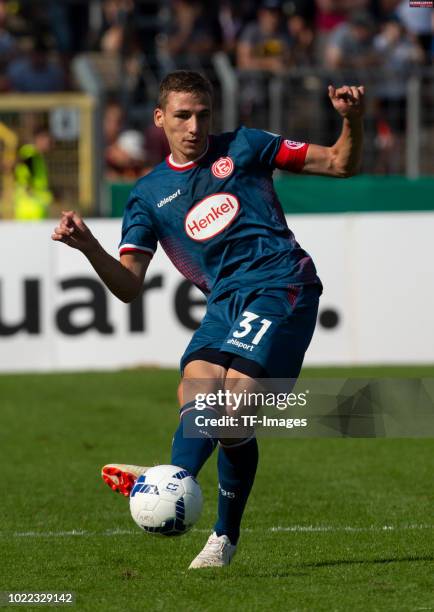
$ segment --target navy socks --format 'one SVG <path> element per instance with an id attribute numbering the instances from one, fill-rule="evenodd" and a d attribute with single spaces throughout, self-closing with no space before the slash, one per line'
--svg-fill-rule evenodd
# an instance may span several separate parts
<path id="1" fill-rule="evenodd" d="M 239 537 L 241 520 L 255 477 L 258 460 L 258 447 L 256 438 L 251 438 L 246 442 L 232 446 L 220 446 L 218 452 L 218 477 L 219 483 L 218 506 L 218 519 L 214 529 L 218 536 L 225 534 L 229 537 L 232 544 L 236 544 Z M 217 440 L 212 438 L 205 427 L 196 425 L 195 420 L 198 415 L 213 418 L 217 416 L 216 411 L 211 408 L 201 410 L 195 409 L 193 400 L 180 409 L 181 420 L 173 438 L 171 464 L 182 467 L 187 470 L 195 477 L 214 450 L 217 444 Z"/>
<path id="2" fill-rule="evenodd" d="M 174 436 L 172 445 L 171 464 L 182 467 L 188 471 L 195 477 L 198 473 L 217 445 L 217 440 L 212 438 L 207 432 L 206 427 L 196 425 L 195 420 L 198 415 L 208 418 L 214 418 L 218 416 L 215 410 L 208 408 L 201 410 L 195 408 L 195 402 L 191 401 L 182 407 L 180 411 L 180 422 Z"/>
<path id="3" fill-rule="evenodd" d="M 219 447 L 218 456 L 219 495 L 218 508 L 218 519 L 214 529 L 218 536 L 225 534 L 229 537 L 232 544 L 236 544 L 239 537 L 241 520 L 255 477 L 258 460 L 258 447 L 256 438 L 251 438 L 246 442 L 234 447 Z"/>

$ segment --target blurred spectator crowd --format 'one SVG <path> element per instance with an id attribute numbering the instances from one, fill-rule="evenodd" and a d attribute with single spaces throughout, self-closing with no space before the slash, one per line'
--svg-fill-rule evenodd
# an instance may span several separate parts
<path id="1" fill-rule="evenodd" d="M 410 73 L 415 67 L 432 65 L 434 55 L 433 36 L 434 17 L 432 9 L 410 7 L 409 0 L 265 0 L 259 2 L 247 0 L 77 0 L 0 0 L 0 92 L 53 92 L 77 89 L 71 68 L 73 60 L 81 54 L 97 54 L 120 61 L 123 88 L 113 87 L 106 99 L 104 123 L 105 153 L 108 178 L 131 180 L 150 170 L 168 150 L 162 135 L 152 127 L 152 111 L 159 80 L 169 70 L 185 68 L 197 69 L 207 73 L 214 82 L 210 58 L 215 53 L 223 50 L 238 71 L 264 72 L 280 75 L 293 68 L 320 67 L 327 70 L 385 70 L 400 76 Z M 404 99 L 403 78 L 386 80 L 377 93 L 380 122 L 382 109 L 395 105 L 398 117 L 402 114 Z M 253 76 L 246 84 L 242 97 L 242 118 L 261 97 L 257 82 Z M 396 133 L 403 129 L 398 119 L 396 124 L 387 127 Z M 391 137 L 385 128 L 379 138 Z"/>

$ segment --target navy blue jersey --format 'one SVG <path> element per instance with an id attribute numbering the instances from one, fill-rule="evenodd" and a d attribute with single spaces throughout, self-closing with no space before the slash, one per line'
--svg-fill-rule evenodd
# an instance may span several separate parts
<path id="1" fill-rule="evenodd" d="M 136 252 L 155 253 L 158 241 L 170 259 L 183 276 L 192 282 L 206 295 L 214 298 L 225 292 L 242 286 L 284 288 L 288 286 L 320 283 L 312 259 L 299 245 L 288 227 L 279 201 L 273 187 L 272 173 L 277 166 L 297 171 L 302 168 L 308 145 L 283 139 L 279 136 L 259 130 L 241 127 L 237 131 L 209 137 L 207 150 L 198 160 L 184 164 L 175 164 L 170 156 L 137 182 L 130 195 L 124 215 L 120 253 Z"/>

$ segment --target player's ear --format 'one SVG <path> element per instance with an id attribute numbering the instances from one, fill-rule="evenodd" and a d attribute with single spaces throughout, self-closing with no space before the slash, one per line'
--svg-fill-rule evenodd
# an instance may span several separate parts
<path id="1" fill-rule="evenodd" d="M 163 126 L 163 115 L 164 115 L 163 111 L 160 107 L 156 107 L 154 111 L 154 122 L 157 127 L 162 128 Z"/>

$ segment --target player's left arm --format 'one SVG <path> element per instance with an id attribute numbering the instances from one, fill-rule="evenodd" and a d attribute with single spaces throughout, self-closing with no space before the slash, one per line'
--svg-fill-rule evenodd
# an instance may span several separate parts
<path id="1" fill-rule="evenodd" d="M 301 173 L 329 176 L 339 178 L 346 178 L 355 175 L 358 171 L 360 166 L 363 143 L 364 86 L 345 86 L 338 88 L 329 85 L 328 91 L 329 97 L 335 109 L 343 119 L 342 131 L 336 143 L 330 147 L 310 144 L 307 151 L 303 167 L 301 169 Z"/>

